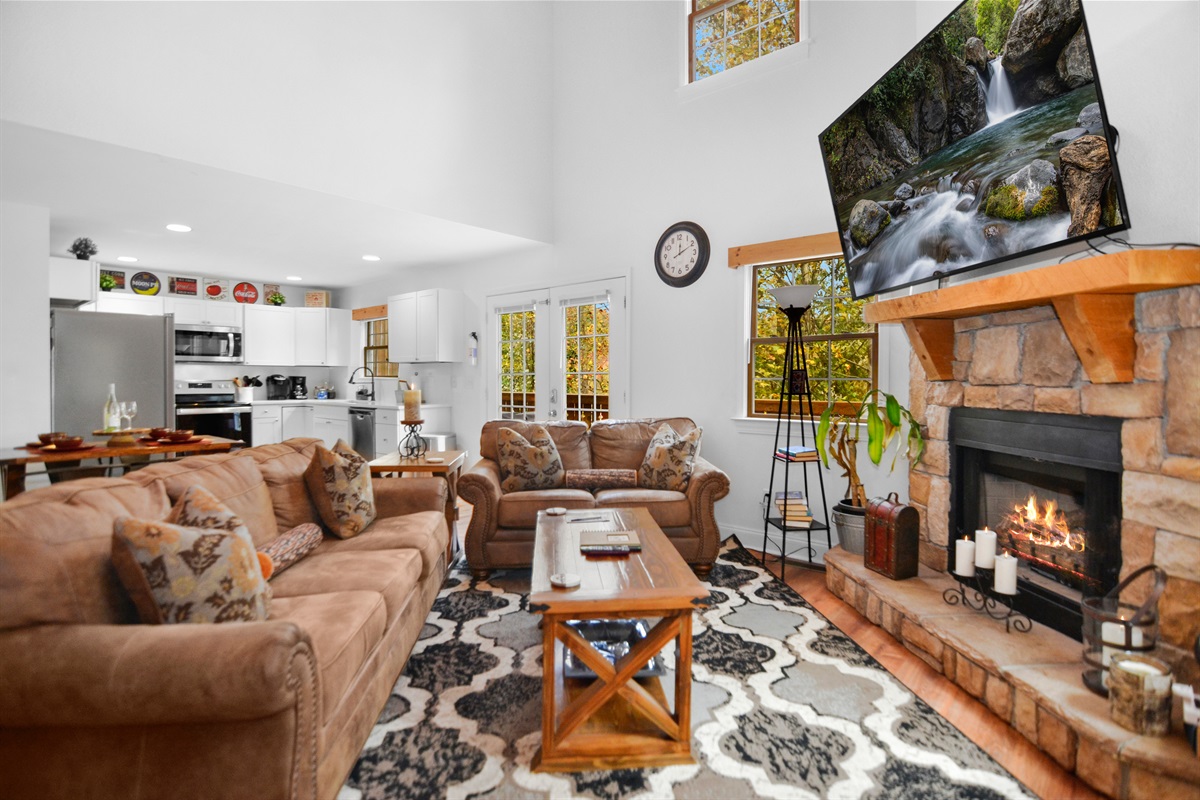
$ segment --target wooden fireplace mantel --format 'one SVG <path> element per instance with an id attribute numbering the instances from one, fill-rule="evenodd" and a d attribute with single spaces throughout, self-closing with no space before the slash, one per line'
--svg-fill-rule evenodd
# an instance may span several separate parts
<path id="1" fill-rule="evenodd" d="M 930 381 L 953 380 L 954 319 L 1053 304 L 1065 332 L 1093 383 L 1132 382 L 1135 354 L 1135 294 L 1200 283 L 1200 249 L 1171 250 L 1132 250 L 1087 258 L 935 290 L 926 293 L 870 303 L 864 307 L 864 320 L 870 323 L 901 322 Z"/>

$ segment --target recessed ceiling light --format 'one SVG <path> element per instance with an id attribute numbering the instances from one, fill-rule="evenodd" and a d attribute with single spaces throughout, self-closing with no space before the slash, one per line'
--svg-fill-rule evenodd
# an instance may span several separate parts
<path id="1" fill-rule="evenodd" d="M 379 256 L 373 255 L 363 255 L 361 260 L 372 262 L 377 262 L 381 260 Z"/>
<path id="2" fill-rule="evenodd" d="M 293 281 L 299 281 L 303 280 L 303 278 L 299 276 L 288 276 L 287 275 L 286 280 Z"/>
<path id="3" fill-rule="evenodd" d="M 166 225 L 167 230 L 175 232 L 189 232 L 193 229 L 189 226 L 186 225 L 175 223 L 170 224 Z"/>
<path id="4" fill-rule="evenodd" d="M 117 261 L 133 263 L 138 261 L 137 257 L 125 256 L 118 256 Z"/>

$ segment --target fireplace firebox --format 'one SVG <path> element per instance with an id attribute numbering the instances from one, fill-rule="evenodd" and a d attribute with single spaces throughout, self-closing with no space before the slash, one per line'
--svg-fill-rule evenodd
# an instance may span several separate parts
<path id="1" fill-rule="evenodd" d="M 949 563 L 955 563 L 955 541 L 986 527 L 996 531 L 998 549 L 1010 552 L 1019 559 L 1016 611 L 1078 640 L 1082 636 L 1081 599 L 1105 594 L 1117 584 L 1121 566 L 1121 423 L 1120 419 L 958 407 L 950 410 L 950 462 L 952 542 Z"/>

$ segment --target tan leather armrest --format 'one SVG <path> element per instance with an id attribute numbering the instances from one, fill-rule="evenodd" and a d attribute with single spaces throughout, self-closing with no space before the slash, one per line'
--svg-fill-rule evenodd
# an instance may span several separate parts
<path id="1" fill-rule="evenodd" d="M 494 536 L 498 525 L 498 512 L 501 495 L 499 465 L 490 459 L 481 459 L 459 478 L 457 488 L 459 496 L 473 507 L 470 523 L 464 541 L 464 547 L 469 565 L 476 570 L 487 566 L 484 544 Z"/>
<path id="2" fill-rule="evenodd" d="M 374 477 L 372 483 L 378 517 L 390 517 L 431 510 L 445 511 L 448 486 L 446 479 L 442 477 L 398 478 Z"/>
<path id="3" fill-rule="evenodd" d="M 152 625 L 48 625 L 9 631 L 0 636 L 0 719 L 6 727 L 61 725 L 66 726 L 96 726 L 179 723 L 261 718 L 294 706 L 314 721 L 320 718 L 318 673 L 309 638 L 292 621 L 270 621 L 246 623 Z"/>
<path id="4" fill-rule="evenodd" d="M 711 563 L 715 558 L 720 546 L 720 532 L 716 521 L 714 508 L 716 502 L 729 494 L 730 484 L 728 476 L 721 470 L 703 458 L 696 457 L 686 493 L 690 507 L 692 527 L 700 539 L 700 550 L 699 557 Z"/>

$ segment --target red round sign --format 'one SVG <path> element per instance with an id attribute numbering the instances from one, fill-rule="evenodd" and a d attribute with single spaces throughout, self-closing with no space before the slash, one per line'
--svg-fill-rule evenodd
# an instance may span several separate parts
<path id="1" fill-rule="evenodd" d="M 246 282 L 241 282 L 235 286 L 233 294 L 235 300 L 240 303 L 248 303 L 253 304 L 258 298 L 259 292 L 253 284 Z"/>

